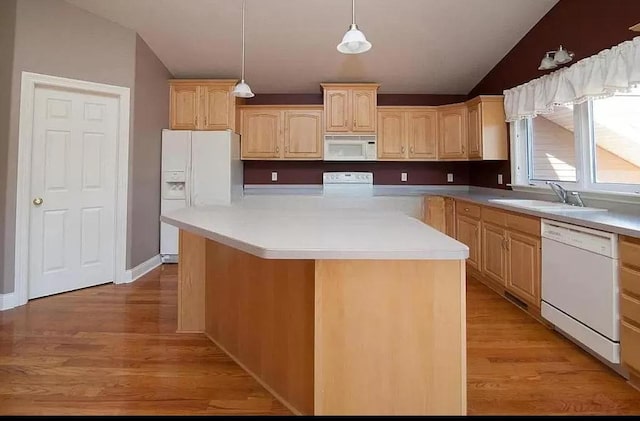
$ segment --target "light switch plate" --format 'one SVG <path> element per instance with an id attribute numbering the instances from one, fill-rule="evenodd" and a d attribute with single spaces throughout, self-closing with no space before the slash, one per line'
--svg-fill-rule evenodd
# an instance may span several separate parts
<path id="1" fill-rule="evenodd" d="M 502 174 L 498 174 L 497 179 L 498 177 L 498 185 L 502 185 L 503 183 L 503 176 Z"/>
<path id="2" fill-rule="evenodd" d="M 406 182 L 407 180 L 408 174 L 406 172 L 402 172 L 404 173 L 401 173 L 401 180 L 402 182 Z"/>
<path id="3" fill-rule="evenodd" d="M 274 171 L 274 172 L 271 173 L 271 181 L 274 182 L 278 180 L 278 173 Z"/>
<path id="4" fill-rule="evenodd" d="M 447 176 L 447 182 L 452 183 L 454 181 L 454 177 L 453 173 L 448 173 Z"/>

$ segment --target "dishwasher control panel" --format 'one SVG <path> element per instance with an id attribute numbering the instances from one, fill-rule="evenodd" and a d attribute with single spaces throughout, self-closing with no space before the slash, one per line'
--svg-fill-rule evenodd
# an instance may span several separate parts
<path id="1" fill-rule="evenodd" d="M 542 237 L 550 239 L 585 250 L 612 258 L 618 259 L 617 240 L 617 234 L 596 230 L 589 228 L 553 221 L 542 219 Z"/>

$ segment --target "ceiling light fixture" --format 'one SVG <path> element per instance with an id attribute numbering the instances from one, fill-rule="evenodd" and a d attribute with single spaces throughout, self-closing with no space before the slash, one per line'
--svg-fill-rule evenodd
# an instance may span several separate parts
<path id="1" fill-rule="evenodd" d="M 352 23 L 349 28 L 349 29 L 345 34 L 341 42 L 337 47 L 338 51 L 344 54 L 356 54 L 363 53 L 371 49 L 372 45 L 367 40 L 364 34 L 357 28 L 355 16 L 355 0 L 352 0 Z"/>
<path id="2" fill-rule="evenodd" d="M 241 80 L 235 87 L 232 93 L 235 97 L 250 98 L 255 96 L 248 84 L 244 81 L 245 67 L 245 0 L 243 0 L 242 7 L 242 61 Z"/>
<path id="3" fill-rule="evenodd" d="M 558 50 L 551 51 L 547 51 L 544 58 L 542 60 L 538 70 L 548 70 L 556 68 L 559 65 L 565 64 L 571 61 L 575 55 L 572 51 L 565 50 L 561 44 Z"/>

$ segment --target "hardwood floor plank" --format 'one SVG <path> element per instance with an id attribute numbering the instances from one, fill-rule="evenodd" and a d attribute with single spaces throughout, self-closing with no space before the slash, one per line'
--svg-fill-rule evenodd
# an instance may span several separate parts
<path id="1" fill-rule="evenodd" d="M 176 334 L 177 269 L 175 265 L 165 265 L 132 284 L 100 286 L 30 301 L 28 305 L 0 313 L 0 415 L 208 415 L 283 415 L 291 413 L 202 334 Z M 467 284 L 468 410 L 469 415 L 515 415 L 540 414 L 608 415 L 640 414 L 640 392 L 628 385 L 625 380 L 567 339 L 542 325 L 477 281 L 470 279 Z"/>

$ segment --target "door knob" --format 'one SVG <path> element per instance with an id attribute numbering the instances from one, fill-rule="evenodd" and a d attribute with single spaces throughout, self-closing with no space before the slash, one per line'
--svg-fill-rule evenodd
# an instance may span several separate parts
<path id="1" fill-rule="evenodd" d="M 41 206 L 43 203 L 43 199 L 39 197 L 33 200 L 33 204 L 36 206 Z"/>

